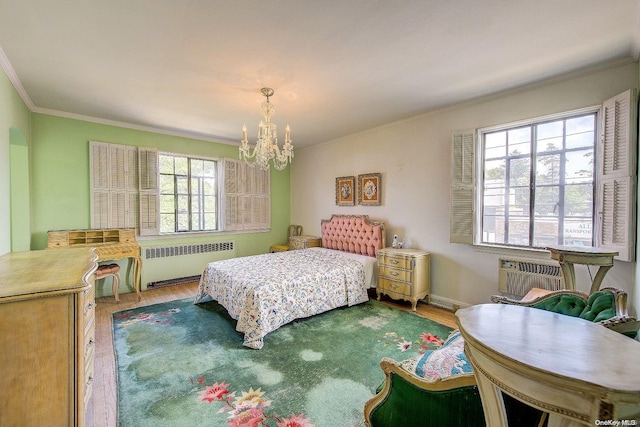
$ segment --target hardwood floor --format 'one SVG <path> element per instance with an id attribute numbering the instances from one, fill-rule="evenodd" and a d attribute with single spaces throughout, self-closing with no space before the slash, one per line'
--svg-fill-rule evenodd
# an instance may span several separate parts
<path id="1" fill-rule="evenodd" d="M 116 303 L 113 297 L 105 297 L 96 299 L 96 353 L 94 371 L 93 391 L 86 416 L 87 426 L 104 427 L 113 427 L 117 425 L 116 373 L 111 320 L 113 312 L 174 300 L 194 297 L 197 289 L 197 282 L 180 285 L 172 286 L 141 292 L 141 301 L 138 302 L 135 293 L 120 294 L 120 303 Z M 455 328 L 456 326 L 454 314 L 450 311 L 423 303 L 419 303 L 417 309 L 418 313 L 442 324 Z M 402 301 L 394 301 L 383 297 L 384 302 L 401 309 L 410 310 L 412 304 Z"/>

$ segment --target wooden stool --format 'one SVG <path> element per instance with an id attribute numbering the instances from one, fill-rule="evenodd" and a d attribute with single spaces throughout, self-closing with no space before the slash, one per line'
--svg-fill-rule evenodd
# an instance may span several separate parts
<path id="1" fill-rule="evenodd" d="M 120 266 L 114 263 L 112 264 L 107 264 L 99 266 L 95 273 L 95 280 L 103 279 L 109 276 L 112 276 L 112 291 L 115 297 L 116 302 L 119 302 L 119 283 L 120 281 L 119 276 Z"/>

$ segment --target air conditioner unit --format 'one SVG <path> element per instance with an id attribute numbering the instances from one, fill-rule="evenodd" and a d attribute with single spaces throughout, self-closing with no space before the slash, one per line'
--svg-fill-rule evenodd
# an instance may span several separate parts
<path id="1" fill-rule="evenodd" d="M 561 269 L 557 261 L 553 260 L 545 260 L 518 258 L 500 258 L 498 271 L 499 275 L 498 282 L 498 292 L 518 297 L 523 297 L 533 288 L 539 288 L 552 291 L 566 288 Z"/>

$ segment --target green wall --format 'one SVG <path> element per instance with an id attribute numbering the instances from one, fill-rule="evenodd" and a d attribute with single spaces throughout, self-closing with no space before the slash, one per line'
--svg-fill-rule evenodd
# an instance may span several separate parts
<path id="1" fill-rule="evenodd" d="M 31 207 L 32 226 L 31 249 L 41 249 L 47 246 L 47 230 L 90 228 L 89 148 L 87 143 L 91 140 L 127 145 L 156 147 L 161 151 L 218 158 L 239 158 L 237 146 L 144 131 L 48 115 L 32 113 L 32 136 L 31 152 L 32 166 L 32 200 Z M 269 245 L 285 240 L 290 217 L 290 202 L 289 167 L 282 172 L 271 170 L 271 230 L 267 232 L 251 233 L 238 233 L 233 235 L 238 256 L 242 256 L 268 252 Z M 140 240 L 142 246 L 150 246 L 161 241 L 168 241 L 166 237 L 156 240 Z M 211 241 L 229 239 L 230 233 L 212 234 Z M 173 242 L 202 241 L 202 236 L 193 238 L 183 236 Z"/>
<path id="2" fill-rule="evenodd" d="M 20 198 L 22 203 L 28 198 L 29 182 L 11 182 L 11 153 L 14 152 L 14 160 L 23 155 L 30 140 L 30 119 L 31 115 L 27 106 L 14 88 L 6 73 L 0 67 L 0 255 L 12 251 L 12 241 L 17 242 L 28 241 L 29 237 L 28 221 L 29 211 L 12 210 L 11 199 L 11 188 L 19 188 L 21 193 L 26 196 Z M 14 227 L 12 223 L 16 218 L 24 221 Z M 13 172 L 19 173 L 14 167 Z M 21 209 L 26 209 L 23 203 Z M 19 146 L 23 148 L 15 148 Z"/>
<path id="3" fill-rule="evenodd" d="M 30 248 L 30 205 L 29 148 L 25 137 L 21 130 L 13 126 L 10 130 L 10 190 L 11 234 L 11 251 L 28 251 Z"/>

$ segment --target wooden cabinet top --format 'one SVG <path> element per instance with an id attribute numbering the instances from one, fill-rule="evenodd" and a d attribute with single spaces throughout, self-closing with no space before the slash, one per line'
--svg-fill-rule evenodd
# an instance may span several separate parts
<path id="1" fill-rule="evenodd" d="M 426 251 L 418 249 L 406 248 L 396 248 L 388 247 L 379 250 L 379 255 L 394 256 L 394 255 L 401 256 L 412 256 L 416 257 L 429 255 L 430 253 Z"/>
<path id="2" fill-rule="evenodd" d="M 85 287 L 90 283 L 87 277 L 95 271 L 97 257 L 91 248 L 70 248 L 64 251 L 50 250 L 44 250 L 7 253 L 0 257 L 0 303 L 12 300 L 36 297 L 40 294 L 47 293 L 58 293 L 62 294 L 76 292 Z"/>

